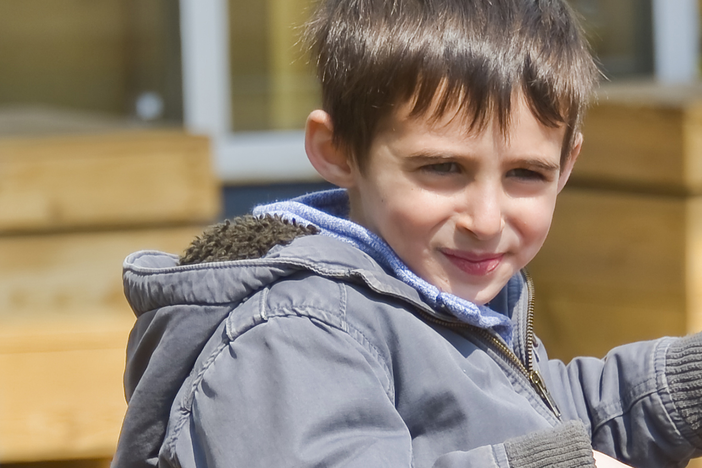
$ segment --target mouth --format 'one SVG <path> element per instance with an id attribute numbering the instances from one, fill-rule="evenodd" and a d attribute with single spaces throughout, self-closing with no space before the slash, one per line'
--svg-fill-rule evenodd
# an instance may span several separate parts
<path id="1" fill-rule="evenodd" d="M 504 254 L 489 253 L 481 254 L 461 251 L 449 250 L 441 250 L 442 254 L 455 266 L 467 274 L 475 276 L 484 276 L 489 274 L 499 266 L 504 258 Z"/>

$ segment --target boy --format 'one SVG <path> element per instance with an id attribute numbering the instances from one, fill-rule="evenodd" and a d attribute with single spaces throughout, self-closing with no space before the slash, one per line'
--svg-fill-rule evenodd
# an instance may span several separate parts
<path id="1" fill-rule="evenodd" d="M 306 129 L 306 148 L 310 161 L 325 179 L 343 188 L 257 208 L 253 215 L 214 227 L 195 242 L 181 259 L 152 251 L 133 254 L 125 262 L 125 292 L 139 319 L 130 338 L 125 384 L 129 405 L 114 466 L 208 466 L 569 467 L 594 466 L 593 449 L 637 467 L 682 466 L 702 449 L 702 339 L 697 336 L 634 344 L 614 350 L 605 360 L 578 358 L 567 366 L 549 359 L 532 330 L 533 292 L 524 268 L 538 251 L 548 231 L 558 192 L 564 187 L 583 141 L 578 129 L 597 72 L 567 5 L 559 0 L 325 0 L 307 28 L 322 80 L 324 109 L 311 112 Z"/>

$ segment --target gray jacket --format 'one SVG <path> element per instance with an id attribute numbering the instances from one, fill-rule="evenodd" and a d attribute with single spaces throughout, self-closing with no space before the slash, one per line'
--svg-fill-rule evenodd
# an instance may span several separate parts
<path id="1" fill-rule="evenodd" d="M 375 261 L 352 246 L 320 235 L 297 238 L 288 246 L 276 246 L 263 258 L 179 266 L 177 256 L 155 252 L 138 252 L 126 258 L 124 270 L 125 293 L 138 318 L 129 341 L 125 385 L 129 405 L 113 467 L 313 467 L 562 467 L 593 466 L 592 447 L 637 467 L 682 466 L 702 448 L 702 341 L 698 336 L 632 344 L 615 349 L 604 359 L 579 358 L 568 365 L 549 360 L 542 344 L 531 336 L 529 319 L 531 294 L 526 276 L 516 275 L 490 306 L 511 316 L 515 325 L 514 353 L 505 349 L 496 335 L 476 329 L 426 305 L 415 290 L 386 273 Z M 542 391 L 540 376 L 550 392 Z"/>

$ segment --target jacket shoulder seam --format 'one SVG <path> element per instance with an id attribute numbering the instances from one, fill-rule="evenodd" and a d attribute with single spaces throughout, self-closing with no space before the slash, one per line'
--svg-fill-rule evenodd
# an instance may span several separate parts
<path id="1" fill-rule="evenodd" d="M 317 306 L 300 304 L 293 307 L 281 307 L 274 310 L 269 310 L 267 314 L 267 319 L 299 317 L 317 321 L 337 329 L 345 333 L 368 352 L 377 362 L 382 368 L 391 383 L 392 381 L 392 373 L 389 366 L 378 347 L 358 328 L 352 325 L 346 320 L 340 320 L 325 309 Z M 389 397 L 394 402 L 394 388 L 386 388 Z M 329 320 L 330 316 L 338 320 Z M 318 312 L 316 313 L 300 313 L 303 312 Z"/>
<path id="2" fill-rule="evenodd" d="M 361 330 L 349 324 L 349 336 L 366 350 L 376 361 L 383 369 L 388 379 L 388 384 L 385 389 L 386 394 L 392 403 L 395 404 L 395 393 L 393 376 L 389 366 L 377 346 L 376 347 Z"/>

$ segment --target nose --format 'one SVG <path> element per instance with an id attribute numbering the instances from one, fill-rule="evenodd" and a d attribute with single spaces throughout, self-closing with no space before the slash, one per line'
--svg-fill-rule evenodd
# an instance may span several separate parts
<path id="1" fill-rule="evenodd" d="M 479 240 L 489 240 L 500 234 L 504 228 L 505 224 L 503 208 L 503 195 L 499 187 L 496 187 L 486 184 L 481 186 L 473 186 L 471 190 L 464 194 L 464 209 L 461 211 L 458 222 L 458 228 L 469 233 L 470 235 Z"/>

